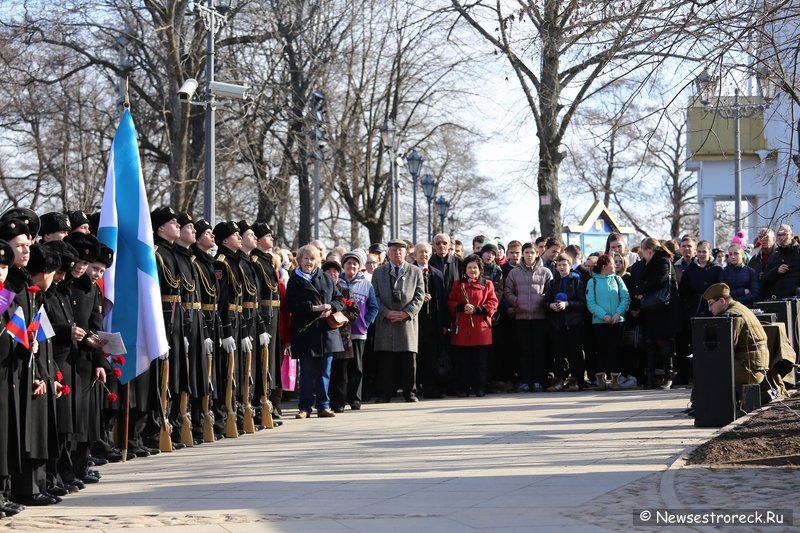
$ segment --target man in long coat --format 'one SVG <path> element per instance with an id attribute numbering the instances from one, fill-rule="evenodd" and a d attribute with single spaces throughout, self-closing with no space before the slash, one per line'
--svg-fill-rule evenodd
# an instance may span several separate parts
<path id="1" fill-rule="evenodd" d="M 377 402 L 382 403 L 389 402 L 396 391 L 394 371 L 398 359 L 402 368 L 402 386 L 405 399 L 409 402 L 418 402 L 415 392 L 415 359 L 418 348 L 418 314 L 423 304 L 425 292 L 422 271 L 417 267 L 405 261 L 407 252 L 405 240 L 394 239 L 389 242 L 388 262 L 381 265 L 373 273 L 372 281 L 378 303 L 379 312 L 375 324 L 375 341 L 374 348 L 378 360 L 381 389 Z"/>

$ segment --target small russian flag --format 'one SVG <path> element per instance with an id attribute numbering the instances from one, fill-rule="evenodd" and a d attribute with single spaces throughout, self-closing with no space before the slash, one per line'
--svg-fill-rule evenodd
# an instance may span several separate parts
<path id="1" fill-rule="evenodd" d="M 55 334 L 48 316 L 44 307 L 42 305 L 28 328 L 28 333 L 35 333 L 35 337 L 38 342 L 42 342 L 54 336 Z"/>
<path id="2" fill-rule="evenodd" d="M 12 337 L 26 348 L 30 349 L 30 345 L 28 339 L 23 310 L 21 307 L 17 307 L 14 314 L 6 325 L 6 329 Z"/>

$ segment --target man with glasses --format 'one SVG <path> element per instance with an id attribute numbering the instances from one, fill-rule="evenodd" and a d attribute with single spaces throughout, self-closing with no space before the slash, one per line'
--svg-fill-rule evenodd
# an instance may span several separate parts
<path id="1" fill-rule="evenodd" d="M 775 232 L 771 229 L 767 227 L 760 229 L 756 243 L 758 247 L 754 252 L 747 265 L 753 269 L 759 274 L 759 280 L 762 278 L 766 267 L 775 247 Z"/>
<path id="2" fill-rule="evenodd" d="M 762 279 L 763 295 L 767 297 L 782 298 L 794 297 L 798 295 L 797 290 L 800 283 L 800 245 L 794 240 L 791 226 L 782 223 L 777 232 L 776 247 L 770 256 Z"/>
<path id="3" fill-rule="evenodd" d="M 767 335 L 762 325 L 750 309 L 731 298 L 729 287 L 724 283 L 718 283 L 711 286 L 704 292 L 703 297 L 706 301 L 710 312 L 715 316 L 723 314 L 729 314 L 734 316 L 733 333 L 734 359 L 734 380 L 736 385 L 761 383 L 769 366 L 769 353 L 767 345 Z"/>

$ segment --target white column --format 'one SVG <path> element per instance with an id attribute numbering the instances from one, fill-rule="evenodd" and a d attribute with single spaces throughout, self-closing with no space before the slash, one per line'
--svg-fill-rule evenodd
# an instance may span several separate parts
<path id="1" fill-rule="evenodd" d="M 709 196 L 701 198 L 700 205 L 700 239 L 715 243 L 715 213 L 716 201 L 714 197 Z"/>

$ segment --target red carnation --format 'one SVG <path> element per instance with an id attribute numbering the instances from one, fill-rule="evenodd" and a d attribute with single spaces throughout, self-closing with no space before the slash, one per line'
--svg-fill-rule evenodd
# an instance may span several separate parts
<path id="1" fill-rule="evenodd" d="M 110 392 L 106 395 L 106 399 L 111 402 L 113 402 L 117 400 L 118 399 L 118 395 L 116 393 Z"/>
<path id="2" fill-rule="evenodd" d="M 60 382 L 63 381 L 63 374 L 60 370 L 56 372 L 56 380 Z"/>
<path id="3" fill-rule="evenodd" d="M 124 356 L 120 355 L 119 355 L 112 357 L 112 362 L 116 364 L 124 366 L 126 361 Z"/>
<path id="4" fill-rule="evenodd" d="M 61 389 L 61 393 L 65 396 L 70 394 L 71 392 L 71 387 L 68 385 L 63 385 Z"/>
<path id="5" fill-rule="evenodd" d="M 342 301 L 344 305 L 348 307 L 353 306 L 353 300 L 347 298 L 343 298 Z"/>
<path id="6" fill-rule="evenodd" d="M 115 378 L 120 378 L 122 375 L 122 371 L 120 368 L 114 367 L 116 368 L 113 368 L 112 372 Z"/>
<path id="7" fill-rule="evenodd" d="M 35 295 L 37 293 L 41 291 L 41 289 L 40 287 L 35 285 L 32 285 L 27 287 L 27 291 L 31 294 Z"/>

